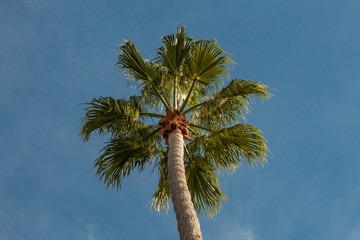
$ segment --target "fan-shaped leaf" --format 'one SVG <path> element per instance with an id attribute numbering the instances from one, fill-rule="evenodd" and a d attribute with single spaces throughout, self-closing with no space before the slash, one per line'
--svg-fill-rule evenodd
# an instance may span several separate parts
<path id="1" fill-rule="evenodd" d="M 212 216 L 216 214 L 220 210 L 221 206 L 221 201 L 226 201 L 227 197 L 221 192 L 219 185 L 218 179 L 216 175 L 216 167 L 209 161 L 205 160 L 203 156 L 189 153 L 190 155 L 185 165 L 187 180 L 188 185 L 194 206 L 198 214 L 202 214 L 206 213 L 207 215 Z"/>
<path id="2" fill-rule="evenodd" d="M 123 133 L 132 128 L 136 126 L 140 126 L 145 125 L 137 119 L 141 116 L 141 112 L 146 111 L 146 107 L 142 104 L 142 98 L 139 96 L 133 96 L 128 100 L 120 99 L 116 99 L 109 97 L 105 97 L 95 98 L 89 103 L 86 104 L 90 106 L 86 108 L 86 112 L 82 119 L 82 127 L 80 135 L 86 143 L 89 138 L 91 133 L 101 134 L 105 134 L 109 132 L 113 135 L 118 135 L 119 133 Z"/>
<path id="3" fill-rule="evenodd" d="M 158 133 L 161 128 L 154 128 L 154 126 L 147 126 L 135 129 L 134 129 L 127 135 L 123 137 L 114 138 L 109 141 L 103 149 L 100 157 L 96 159 L 94 166 L 97 170 L 96 175 L 109 187 L 116 187 L 117 189 L 121 189 L 121 185 L 122 179 L 130 174 L 133 169 L 137 168 L 141 170 L 147 165 L 149 165 L 154 158 L 158 155 L 161 150 L 161 140 Z"/>
<path id="4" fill-rule="evenodd" d="M 196 138 L 186 146 L 192 151 L 196 151 L 204 156 L 204 158 L 212 161 L 217 168 L 220 168 L 228 172 L 232 172 L 245 161 L 251 166 L 257 165 L 258 162 L 263 165 L 266 161 L 268 149 L 266 145 L 266 141 L 262 135 L 260 130 L 254 126 L 242 123 L 228 128 L 224 128 L 220 130 L 211 132 L 210 135 L 204 135 Z"/>

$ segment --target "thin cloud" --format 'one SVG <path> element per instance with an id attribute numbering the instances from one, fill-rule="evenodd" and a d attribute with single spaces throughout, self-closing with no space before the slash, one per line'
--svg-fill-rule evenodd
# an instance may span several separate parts
<path id="1" fill-rule="evenodd" d="M 348 237 L 347 240 L 359 240 L 360 238 L 360 221 L 350 232 Z"/>
<path id="2" fill-rule="evenodd" d="M 258 238 L 254 232 L 250 227 L 244 227 L 240 226 L 236 223 L 237 224 L 229 225 L 223 227 L 219 234 L 214 238 L 212 239 L 235 240 L 258 240 Z"/>
<path id="3" fill-rule="evenodd" d="M 99 240 L 102 239 L 98 237 L 96 233 L 96 226 L 93 224 L 89 224 L 87 227 L 87 238 L 85 239 L 90 240 Z"/>

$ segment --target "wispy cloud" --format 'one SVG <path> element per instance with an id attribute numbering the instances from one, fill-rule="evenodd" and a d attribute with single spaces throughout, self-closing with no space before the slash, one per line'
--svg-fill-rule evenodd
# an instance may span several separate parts
<path id="1" fill-rule="evenodd" d="M 89 232 L 91 233 L 88 233 L 88 235 L 87 240 L 95 240 L 93 233 Z"/>
<path id="2" fill-rule="evenodd" d="M 236 223 L 232 225 L 227 225 L 222 228 L 218 235 L 211 239 L 234 240 L 258 240 L 258 238 L 252 229 L 252 228 L 245 226 L 247 227 L 243 227 Z"/>
<path id="3" fill-rule="evenodd" d="M 353 227 L 353 228 L 350 232 L 348 236 L 347 240 L 359 240 L 360 238 L 360 222 L 358 222 L 358 224 Z"/>
<path id="4" fill-rule="evenodd" d="M 96 228 L 94 224 L 89 224 L 87 227 L 87 238 L 85 239 L 90 240 L 99 240 L 102 239 L 98 237 L 96 233 Z"/>

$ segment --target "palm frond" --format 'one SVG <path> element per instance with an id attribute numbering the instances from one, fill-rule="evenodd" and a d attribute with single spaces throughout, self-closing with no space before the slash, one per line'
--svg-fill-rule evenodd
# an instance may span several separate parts
<path id="1" fill-rule="evenodd" d="M 239 123 L 237 122 L 238 116 L 245 118 L 245 113 L 249 112 L 251 108 L 252 99 L 259 99 L 262 101 L 267 100 L 271 95 L 267 86 L 259 82 L 255 82 L 239 79 L 233 79 L 227 86 L 211 96 L 209 99 L 195 105 L 185 110 L 183 114 L 191 113 L 190 119 L 195 123 L 205 127 L 218 129 L 220 127 Z"/>
<path id="2" fill-rule="evenodd" d="M 119 46 L 120 52 L 117 62 L 115 65 L 119 65 L 119 67 L 125 71 L 125 73 L 129 78 L 129 80 L 134 80 L 139 84 L 143 83 L 144 82 L 149 82 L 149 79 L 148 68 L 145 61 L 139 52 L 131 41 L 126 40 Z"/>
<path id="3" fill-rule="evenodd" d="M 222 99 L 227 98 L 240 97 L 245 101 L 249 102 L 250 104 L 250 99 L 253 98 L 257 98 L 261 100 L 262 101 L 269 99 L 271 97 L 271 93 L 269 91 L 270 88 L 260 82 L 254 82 L 249 80 L 237 79 L 233 79 L 228 85 L 213 96 L 213 98 L 218 98 Z"/>
<path id="4" fill-rule="evenodd" d="M 161 37 L 165 46 L 158 48 L 158 55 L 157 60 L 161 62 L 163 66 L 164 66 L 168 69 L 170 76 L 171 74 L 174 78 L 184 71 L 183 67 L 185 67 L 184 63 L 187 62 L 190 55 L 193 42 L 193 39 L 187 36 L 186 35 L 184 26 L 178 27 L 177 34 L 173 34 Z"/>
<path id="5" fill-rule="evenodd" d="M 184 75 L 187 64 L 186 64 L 189 60 L 191 51 L 193 44 L 193 39 L 186 35 L 184 26 L 179 26 L 177 30 L 177 35 L 173 34 L 161 37 L 164 44 L 164 46 L 159 48 L 157 53 L 158 57 L 155 59 L 163 66 L 168 69 L 168 73 L 173 86 L 172 87 L 172 103 L 174 109 L 178 109 L 178 101 L 181 100 L 182 90 L 182 86 L 186 85 L 187 80 Z"/>
<path id="6" fill-rule="evenodd" d="M 143 96 L 144 100 L 148 107 L 159 112 L 162 107 L 162 103 L 168 109 L 171 105 L 169 100 L 171 95 L 171 91 L 172 83 L 169 76 L 166 68 L 158 63 L 153 61 L 148 61 L 146 62 L 148 69 L 149 79 L 151 79 L 151 84 L 143 84 L 141 90 L 141 96 Z"/>
<path id="7" fill-rule="evenodd" d="M 95 161 L 94 168 L 97 168 L 96 175 L 109 189 L 110 186 L 121 190 L 122 179 L 127 176 L 136 168 L 142 171 L 147 164 L 148 166 L 161 150 L 161 140 L 158 133 L 160 129 L 150 125 L 134 129 L 127 135 L 122 137 L 112 138 L 101 151 L 103 152 Z"/>
<path id="8" fill-rule="evenodd" d="M 169 190 L 167 178 L 168 174 L 167 161 L 167 152 L 161 152 L 160 155 L 160 159 L 157 164 L 159 176 L 159 179 L 157 188 L 153 196 L 152 201 L 151 208 L 158 212 L 162 212 L 163 211 L 167 212 L 169 208 L 169 203 L 171 199 L 171 195 Z"/>
<path id="9" fill-rule="evenodd" d="M 194 102 L 193 103 L 194 97 L 190 98 L 196 91 L 197 95 L 197 98 L 203 98 L 214 92 L 222 86 L 222 77 L 228 77 L 227 70 L 231 65 L 233 61 L 230 57 L 225 55 L 226 52 L 219 47 L 216 41 L 201 40 L 194 42 L 190 58 L 185 69 L 186 71 L 186 76 L 190 81 L 185 85 L 188 85 L 186 92 L 186 96 L 183 101 L 181 107 L 181 112 L 187 106 L 193 106 Z"/>
<path id="10" fill-rule="evenodd" d="M 232 172 L 241 165 L 243 161 L 247 162 L 249 166 L 253 166 L 260 162 L 261 166 L 267 161 L 266 158 L 268 150 L 266 143 L 266 139 L 261 135 L 261 131 L 254 126 L 243 123 L 216 131 L 212 131 L 212 132 L 196 138 L 186 146 L 192 151 L 195 151 L 204 156 L 204 158 L 212 161 L 217 168 L 224 170 L 227 172 Z"/>
<path id="11" fill-rule="evenodd" d="M 80 135 L 85 142 L 87 142 L 92 132 L 93 133 L 100 134 L 105 134 L 110 132 L 113 136 L 123 133 L 136 126 L 142 126 L 143 124 L 139 119 L 141 112 L 146 112 L 146 107 L 142 102 L 142 97 L 138 96 L 131 96 L 129 100 L 119 99 L 115 99 L 110 97 L 106 97 L 94 98 L 90 103 L 86 103 L 90 107 L 85 108 L 86 112 L 82 119 L 82 127 L 80 133 Z"/>
<path id="12" fill-rule="evenodd" d="M 210 162 L 204 159 L 204 157 L 198 154 L 193 154 L 189 153 L 185 166 L 186 174 L 187 178 L 187 182 L 195 209 L 199 215 L 206 214 L 213 217 L 220 209 L 222 201 L 226 201 L 227 197 L 221 192 L 218 179 L 216 175 L 216 167 Z"/>
<path id="13" fill-rule="evenodd" d="M 212 216 L 216 214 L 218 210 L 220 210 L 222 201 L 226 201 L 227 197 L 221 192 L 216 174 L 216 168 L 212 163 L 207 161 L 201 156 L 187 152 L 185 164 L 186 177 L 193 204 L 195 209 L 199 215 L 205 214 Z M 167 153 L 165 151 L 162 158 L 158 163 L 159 181 L 155 194 L 153 195 L 151 208 L 159 212 L 163 211 L 167 212 L 171 198 L 170 191 L 168 187 L 167 176 Z"/>
<path id="14" fill-rule="evenodd" d="M 151 96 L 152 94 L 156 101 L 155 103 L 157 107 L 160 102 L 167 108 L 170 108 L 169 102 L 159 90 L 158 87 L 162 87 L 163 83 L 166 79 L 166 73 L 164 68 L 150 61 L 145 61 L 142 57 L 139 51 L 137 50 L 132 42 L 126 40 L 123 44 L 120 45 L 120 52 L 117 63 L 114 65 L 118 65 L 125 73 L 128 77 L 129 84 L 135 87 L 143 87 L 142 91 L 143 93 L 145 88 Z M 146 98 L 146 95 L 143 96 Z"/>
<path id="15" fill-rule="evenodd" d="M 202 84 L 208 85 L 214 81 L 221 84 L 222 77 L 228 77 L 227 70 L 234 61 L 228 56 L 224 55 L 226 52 L 217 45 L 219 44 L 215 41 L 201 40 L 195 42 L 191 54 L 191 58 L 186 69 L 186 74 L 188 78 L 193 79 Z"/>

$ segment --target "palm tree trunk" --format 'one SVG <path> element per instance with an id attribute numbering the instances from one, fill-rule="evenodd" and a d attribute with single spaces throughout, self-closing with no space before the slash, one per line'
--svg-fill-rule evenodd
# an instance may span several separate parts
<path id="1" fill-rule="evenodd" d="M 175 212 L 177 220 L 180 237 L 181 240 L 202 240 L 199 220 L 198 220 L 193 204 L 191 200 L 191 196 L 187 185 L 186 178 L 184 162 L 184 143 L 183 136 L 179 130 L 175 130 L 170 133 L 169 138 L 169 145 L 168 162 L 168 183 Z"/>

